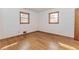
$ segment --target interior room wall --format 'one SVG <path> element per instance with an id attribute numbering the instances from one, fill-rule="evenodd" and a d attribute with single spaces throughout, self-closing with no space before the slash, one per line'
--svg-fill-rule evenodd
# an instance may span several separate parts
<path id="1" fill-rule="evenodd" d="M 70 37 L 74 37 L 74 22 L 75 16 L 74 18 L 75 10 L 76 9 L 70 8 L 58 8 L 52 9 L 45 11 L 40 12 L 36 12 L 32 10 L 27 9 L 26 13 L 27 12 L 30 13 L 30 24 L 20 24 L 20 12 L 19 14 L 20 9 L 18 8 L 1 8 L 0 11 L 0 39 L 6 38 L 22 34 L 24 32 L 22 31 L 27 31 L 27 33 L 37 31 L 42 31 L 46 32 L 51 33 L 62 35 Z M 59 11 L 59 24 L 49 24 L 48 21 L 48 13 L 53 12 L 55 11 Z"/>
<path id="2" fill-rule="evenodd" d="M 1 16 L 0 23 L 0 39 L 6 38 L 14 36 L 19 35 L 23 33 L 23 31 L 27 31 L 27 33 L 32 32 L 37 30 L 37 23 L 36 25 L 37 21 L 37 12 L 31 11 L 33 10 L 28 10 L 28 8 L 26 12 L 30 13 L 30 24 L 20 24 L 20 12 L 19 14 L 20 9 L 18 8 L 1 8 L 0 11 L 0 18 Z"/>
<path id="3" fill-rule="evenodd" d="M 2 22 L 3 24 L 2 18 L 3 20 L 1 9 L 0 12 L 0 38 L 3 37 L 3 27 Z"/>
<path id="4" fill-rule="evenodd" d="M 46 32 L 51 33 L 57 34 L 70 37 L 74 37 L 74 25 L 75 21 L 74 23 L 75 17 L 74 13 L 75 15 L 75 9 L 73 8 L 54 8 L 56 9 L 52 9 L 42 12 L 39 13 L 40 16 L 39 21 L 40 19 L 39 23 L 40 25 L 39 26 L 39 30 L 42 31 Z M 54 11 L 59 11 L 59 24 L 49 24 L 48 21 L 49 17 L 48 19 L 48 13 L 52 12 L 56 12 Z"/>

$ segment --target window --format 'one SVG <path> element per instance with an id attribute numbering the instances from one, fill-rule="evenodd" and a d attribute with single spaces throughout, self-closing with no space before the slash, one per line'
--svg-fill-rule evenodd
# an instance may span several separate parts
<path id="1" fill-rule="evenodd" d="M 49 24 L 58 24 L 59 22 L 59 12 L 57 11 L 58 12 L 53 12 L 49 13 Z"/>
<path id="2" fill-rule="evenodd" d="M 24 12 L 20 12 L 20 24 L 29 24 L 30 20 L 29 22 L 30 19 L 29 18 L 29 13 Z"/>

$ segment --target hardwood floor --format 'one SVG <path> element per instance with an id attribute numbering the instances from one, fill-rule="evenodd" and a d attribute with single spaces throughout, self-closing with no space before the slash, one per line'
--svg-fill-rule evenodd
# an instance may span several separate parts
<path id="1" fill-rule="evenodd" d="M 27 34 L 23 36 L 24 35 L 20 36 L 19 36 L 7 39 L 1 40 L 0 41 L 0 50 L 78 50 L 79 48 L 79 41 L 76 41 L 71 38 L 63 37 L 64 36 L 59 36 L 55 35 L 42 32 L 32 32 L 34 33 Z"/>

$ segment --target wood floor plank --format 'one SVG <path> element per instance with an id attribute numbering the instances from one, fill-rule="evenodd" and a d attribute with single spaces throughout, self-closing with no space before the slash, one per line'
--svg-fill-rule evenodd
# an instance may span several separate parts
<path id="1" fill-rule="evenodd" d="M 47 49 L 51 50 L 55 50 L 56 47 L 56 50 L 63 50 L 61 49 L 66 50 L 79 50 L 79 41 L 76 41 L 72 39 L 66 37 L 54 35 L 42 32 L 34 32 L 26 35 L 24 36 L 26 37 L 20 36 L 16 37 L 3 40 L 0 40 L 0 49 L 5 50 L 21 50 L 20 47 L 25 48 L 22 50 L 49 50 Z M 17 42 L 17 44 L 13 44 L 16 42 Z M 1 49 L 4 48 L 6 49 Z M 29 44 L 26 44 L 27 43 Z M 5 48 L 6 47 L 8 48 Z"/>

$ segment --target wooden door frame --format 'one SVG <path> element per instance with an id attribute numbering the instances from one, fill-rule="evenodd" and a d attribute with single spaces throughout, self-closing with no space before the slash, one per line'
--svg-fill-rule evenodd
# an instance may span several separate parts
<path id="1" fill-rule="evenodd" d="M 74 40 L 75 40 L 79 41 L 79 40 L 76 39 L 76 21 L 77 23 L 76 18 L 77 16 L 76 15 L 77 11 L 79 8 L 75 8 L 75 19 L 74 30 Z"/>

